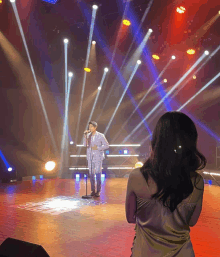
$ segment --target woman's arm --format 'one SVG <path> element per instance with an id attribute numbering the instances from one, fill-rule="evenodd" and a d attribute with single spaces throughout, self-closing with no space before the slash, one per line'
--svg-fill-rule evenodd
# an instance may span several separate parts
<path id="1" fill-rule="evenodd" d="M 131 171 L 128 181 L 127 188 L 126 199 L 125 208 L 126 214 L 126 218 L 129 224 L 130 223 L 136 223 L 136 217 L 137 205 L 136 196 L 133 189 L 133 185 L 135 177 L 134 173 L 132 172 Z"/>

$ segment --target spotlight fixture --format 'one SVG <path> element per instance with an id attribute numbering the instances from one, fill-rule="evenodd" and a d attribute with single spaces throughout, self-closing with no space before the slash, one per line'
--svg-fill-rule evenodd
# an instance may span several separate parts
<path id="1" fill-rule="evenodd" d="M 143 166 L 143 163 L 142 162 L 138 162 L 135 164 L 135 168 L 138 168 Z"/>
<path id="2" fill-rule="evenodd" d="M 73 73 L 71 72 L 69 72 L 68 75 L 69 77 L 73 77 Z"/>
<path id="3" fill-rule="evenodd" d="M 194 74 L 193 79 L 196 79 L 196 75 L 195 76 Z"/>
<path id="4" fill-rule="evenodd" d="M 204 53 L 206 54 L 204 55 L 209 55 L 209 51 L 206 50 Z"/>
<path id="5" fill-rule="evenodd" d="M 45 169 L 48 171 L 52 171 L 55 167 L 56 165 L 54 161 L 50 161 L 45 164 Z"/>
<path id="6" fill-rule="evenodd" d="M 195 54 L 195 50 L 193 49 L 188 49 L 187 52 L 190 56 L 191 55 Z"/>
<path id="7" fill-rule="evenodd" d="M 128 20 L 123 20 L 123 24 L 126 26 L 130 26 L 131 24 L 132 23 Z"/>
<path id="8" fill-rule="evenodd" d="M 83 69 L 87 72 L 91 72 L 91 69 L 89 68 L 85 68 Z"/>
<path id="9" fill-rule="evenodd" d="M 148 31 L 152 33 L 154 31 L 152 29 L 148 29 L 150 30 Z"/>
<path id="10" fill-rule="evenodd" d="M 96 41 L 92 41 L 92 44 L 95 45 L 96 43 Z"/>
<path id="11" fill-rule="evenodd" d="M 107 68 L 105 68 L 104 71 L 107 72 L 110 70 Z"/>
<path id="12" fill-rule="evenodd" d="M 73 145 L 75 143 L 72 141 L 70 141 L 70 144 Z"/>
<path id="13" fill-rule="evenodd" d="M 9 166 L 8 171 L 11 172 L 12 170 L 11 166 L 10 168 Z"/>
<path id="14" fill-rule="evenodd" d="M 101 86 L 100 87 L 99 85 L 98 90 L 101 90 Z"/>
<path id="15" fill-rule="evenodd" d="M 138 59 L 137 64 L 141 64 L 141 61 L 139 60 Z"/>
<path id="16" fill-rule="evenodd" d="M 163 83 L 167 83 L 167 79 L 162 80 L 165 82 Z"/>
<path id="17" fill-rule="evenodd" d="M 68 43 L 70 41 L 68 39 L 64 39 L 64 43 Z"/>
<path id="18" fill-rule="evenodd" d="M 185 13 L 186 9 L 182 6 L 179 7 L 178 8 L 177 6 L 176 11 L 181 14 L 184 13 Z"/>
<path id="19" fill-rule="evenodd" d="M 177 58 L 173 55 L 171 58 L 172 58 L 173 60 Z"/>
<path id="20" fill-rule="evenodd" d="M 159 56 L 154 54 L 153 56 L 152 54 L 153 59 L 159 60 L 161 58 Z"/>
<path id="21" fill-rule="evenodd" d="M 98 6 L 97 5 L 93 5 L 93 9 L 97 10 L 98 8 Z"/>

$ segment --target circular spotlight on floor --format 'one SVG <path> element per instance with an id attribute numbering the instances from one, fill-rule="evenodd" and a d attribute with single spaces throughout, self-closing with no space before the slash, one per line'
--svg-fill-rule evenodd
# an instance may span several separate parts
<path id="1" fill-rule="evenodd" d="M 68 39 L 64 39 L 64 43 L 68 43 L 70 41 Z"/>
<path id="2" fill-rule="evenodd" d="M 73 77 L 73 73 L 71 72 L 69 72 L 68 75 L 69 77 Z"/>
<path id="3" fill-rule="evenodd" d="M 92 41 L 92 44 L 95 45 L 96 43 L 96 41 Z"/>
<path id="4" fill-rule="evenodd" d="M 105 68 L 104 71 L 107 72 L 110 70 L 107 68 Z"/>
<path id="5" fill-rule="evenodd" d="M 94 10 L 98 9 L 98 6 L 97 5 L 93 5 L 93 9 L 96 9 Z"/>
<path id="6" fill-rule="evenodd" d="M 153 30 L 151 29 L 149 29 L 149 32 L 153 32 Z"/>
<path id="7" fill-rule="evenodd" d="M 141 61 L 139 60 L 138 59 L 137 64 L 141 64 Z"/>
<path id="8" fill-rule="evenodd" d="M 209 51 L 206 50 L 204 53 L 206 54 L 204 55 L 209 55 Z"/>
<path id="9" fill-rule="evenodd" d="M 56 165 L 54 161 L 48 161 L 45 165 L 45 169 L 48 171 L 52 171 L 55 167 Z"/>
<path id="10" fill-rule="evenodd" d="M 173 55 L 171 58 L 172 58 L 173 60 L 177 58 Z"/>
<path id="11" fill-rule="evenodd" d="M 9 173 L 10 172 L 13 170 L 10 166 L 8 169 Z"/>
<path id="12" fill-rule="evenodd" d="M 101 87 L 99 85 L 98 90 L 101 90 Z"/>

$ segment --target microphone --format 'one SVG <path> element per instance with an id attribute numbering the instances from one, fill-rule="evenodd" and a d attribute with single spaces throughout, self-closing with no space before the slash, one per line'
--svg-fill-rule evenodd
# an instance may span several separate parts
<path id="1" fill-rule="evenodd" d="M 91 132 L 89 131 L 91 130 L 86 130 L 84 133 L 85 135 Z"/>

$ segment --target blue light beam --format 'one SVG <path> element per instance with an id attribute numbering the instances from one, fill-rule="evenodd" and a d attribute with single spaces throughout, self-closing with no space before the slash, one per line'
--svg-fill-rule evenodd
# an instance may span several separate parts
<path id="1" fill-rule="evenodd" d="M 178 87 L 180 83 L 182 83 L 185 79 L 199 64 L 207 55 L 206 51 L 194 64 L 182 77 L 172 88 L 159 102 L 145 117 L 132 131 L 123 141 L 122 143 L 125 143 L 135 132 L 143 123 L 145 121 L 146 121 L 149 116 L 163 103 L 164 103 L 164 100 L 167 99 L 170 94 Z"/>

